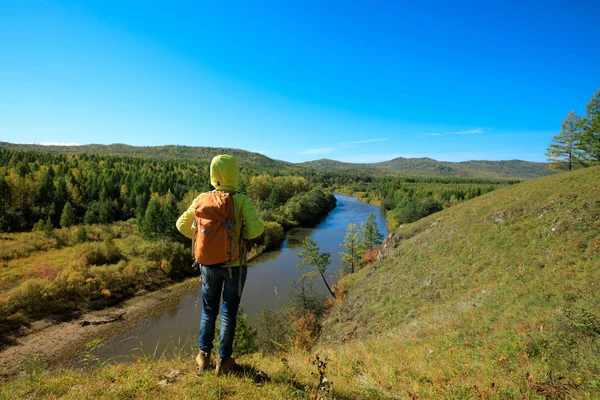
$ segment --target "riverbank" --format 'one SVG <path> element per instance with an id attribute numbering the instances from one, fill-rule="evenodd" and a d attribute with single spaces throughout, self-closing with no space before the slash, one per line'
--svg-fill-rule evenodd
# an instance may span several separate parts
<path id="1" fill-rule="evenodd" d="M 11 346 L 0 353 L 0 365 L 13 365 L 12 370 L 17 369 L 23 361 L 37 356 L 41 362 L 53 365 L 63 365 L 85 352 L 85 344 L 94 339 L 103 339 L 104 347 L 99 348 L 95 354 L 103 360 L 129 355 L 128 360 L 134 360 L 131 349 L 140 348 L 134 353 L 153 352 L 157 346 L 160 355 L 171 338 L 186 340 L 197 335 L 200 307 L 197 296 L 198 281 L 196 277 L 129 299 L 114 307 L 88 313 L 76 319 L 61 323 L 47 318 L 33 323 L 30 328 L 24 329 L 23 335 L 14 339 L 15 346 Z M 244 311 L 251 317 L 265 306 L 274 309 L 286 302 L 287 288 L 300 272 L 296 268 L 298 261 L 297 255 L 304 237 L 310 236 L 318 242 L 322 251 L 330 251 L 333 257 L 330 271 L 336 272 L 339 267 L 339 253 L 345 230 L 349 223 L 362 223 L 372 211 L 378 215 L 380 225 L 384 224 L 383 216 L 377 209 L 355 199 L 338 195 L 338 208 L 333 211 L 314 228 L 294 228 L 288 232 L 286 241 L 280 250 L 267 252 L 257 257 L 250 263 L 251 269 L 242 300 Z M 101 318 L 124 312 L 123 319 L 99 325 L 80 326 L 81 321 Z M 61 341 L 60 348 L 49 347 L 45 344 L 48 337 Z M 317 288 L 322 283 L 316 282 Z M 273 292 L 277 287 L 277 295 Z"/>
<path id="2" fill-rule="evenodd" d="M 321 252 L 330 252 L 332 261 L 327 270 L 330 284 L 335 284 L 340 266 L 340 253 L 343 249 L 340 245 L 343 241 L 347 227 L 350 223 L 358 225 L 367 220 L 370 213 L 376 214 L 378 226 L 385 227 L 385 221 L 379 208 L 367 204 L 356 199 L 337 194 L 337 207 L 315 226 L 311 228 L 294 228 L 287 232 L 286 240 L 279 250 L 264 253 L 250 262 L 248 275 L 241 304 L 249 322 L 253 324 L 255 319 L 266 307 L 271 310 L 281 309 L 289 300 L 290 284 L 307 271 L 297 268 L 299 261 L 298 254 L 302 249 L 304 238 L 309 237 L 317 243 Z M 192 340 L 197 336 L 200 319 L 201 304 L 197 292 L 183 297 L 177 308 L 165 309 L 160 319 L 136 326 L 133 330 L 122 333 L 117 340 L 98 350 L 97 355 L 102 361 L 114 357 L 133 359 L 143 351 L 153 353 L 158 345 L 158 353 L 165 351 L 166 344 L 179 338 Z M 328 293 L 321 279 L 314 282 L 315 290 Z M 171 349 L 166 349 L 168 355 L 172 353 Z M 127 340 L 130 336 L 137 339 Z M 144 346 L 139 345 L 140 340 Z"/>
<path id="3" fill-rule="evenodd" d="M 49 318 L 33 322 L 24 332 L 22 336 L 13 339 L 14 344 L 0 351 L 0 377 L 8 377 L 17 373 L 22 369 L 24 362 L 29 361 L 48 366 L 72 364 L 74 359 L 83 354 L 87 343 L 95 339 L 109 341 L 125 330 L 130 329 L 148 318 L 157 317 L 156 310 L 161 314 L 166 304 L 177 304 L 185 294 L 197 288 L 199 284 L 198 278 L 194 277 L 153 292 L 149 292 L 132 298 L 117 306 L 85 313 L 79 317 L 70 321 L 62 322 Z"/>

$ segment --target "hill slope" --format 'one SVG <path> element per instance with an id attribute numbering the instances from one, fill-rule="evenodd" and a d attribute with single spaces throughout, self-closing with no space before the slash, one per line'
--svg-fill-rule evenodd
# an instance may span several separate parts
<path id="1" fill-rule="evenodd" d="M 362 381 L 362 387 L 391 396 L 417 392 L 422 397 L 471 396 L 528 397 L 532 395 L 564 396 L 595 392 L 600 386 L 600 224 L 600 167 L 538 179 L 500 189 L 400 228 L 384 243 L 383 261 L 346 278 L 347 297 L 330 314 L 321 338 L 322 346 L 330 349 L 331 359 L 345 359 L 338 367 L 340 375 L 349 374 Z M 358 364 L 351 365 L 350 354 Z"/>
<path id="2" fill-rule="evenodd" d="M 249 379 L 218 377 L 208 373 L 195 376 L 192 358 L 182 352 L 173 360 L 142 360 L 138 363 L 111 365 L 85 371 L 70 370 L 50 372 L 32 363 L 25 375 L 0 386 L 0 398 L 36 397 L 177 398 L 330 398 L 319 382 L 313 354 L 327 359 L 327 367 L 320 370 L 333 386 L 335 399 L 441 398 L 450 399 L 479 398 L 493 399 L 600 398 L 600 372 L 600 167 L 556 175 L 506 187 L 399 228 L 385 243 L 382 260 L 343 279 L 344 295 L 328 316 L 319 345 L 310 354 L 294 351 L 282 357 L 253 355 L 241 359 L 242 363 L 265 370 L 273 381 L 258 387 Z M 168 379 L 174 369 L 183 375 Z"/>
<path id="3" fill-rule="evenodd" d="M 117 144 L 105 145 L 95 144 L 76 146 L 46 146 L 31 144 L 16 144 L 4 142 L 0 142 L 0 148 L 4 148 L 12 151 L 31 151 L 54 154 L 91 154 L 134 157 L 169 159 L 177 159 L 192 160 L 210 162 L 215 155 L 225 153 L 234 156 L 242 166 L 252 166 L 266 168 L 284 168 L 292 166 L 293 164 L 282 161 L 272 159 L 261 154 L 239 149 L 183 146 L 174 145 L 156 146 L 132 146 L 124 144 Z"/>
<path id="4" fill-rule="evenodd" d="M 520 160 L 498 161 L 441 162 L 429 158 L 397 158 L 392 160 L 373 164 L 355 164 L 326 159 L 296 164 L 300 166 L 329 172 L 352 171 L 368 171 L 375 174 L 400 174 L 412 176 L 424 176 L 470 178 L 491 179 L 530 179 L 552 174 L 547 169 L 548 164 L 529 162 Z"/>
<path id="5" fill-rule="evenodd" d="M 0 142 L 0 149 L 5 149 L 11 151 L 31 151 L 54 154 L 92 154 L 152 158 L 175 160 L 181 159 L 208 162 L 217 154 L 227 153 L 236 157 L 239 161 L 241 166 L 246 166 L 277 169 L 292 168 L 307 168 L 327 172 L 354 172 L 364 174 L 382 175 L 397 174 L 406 176 L 425 177 L 474 178 L 497 180 L 521 180 L 535 178 L 551 174 L 545 163 L 536 163 L 519 160 L 501 161 L 469 161 L 456 163 L 448 162 L 441 162 L 428 158 L 398 158 L 384 162 L 369 164 L 355 164 L 326 159 L 296 164 L 270 158 L 260 154 L 239 149 L 183 146 L 172 145 L 160 146 L 133 146 L 122 144 L 101 145 L 95 144 L 76 146 L 46 146 L 30 144 L 19 144 Z"/>

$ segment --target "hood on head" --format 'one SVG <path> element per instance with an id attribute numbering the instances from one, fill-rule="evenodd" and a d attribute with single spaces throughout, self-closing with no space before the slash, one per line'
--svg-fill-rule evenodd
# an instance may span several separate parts
<path id="1" fill-rule="evenodd" d="M 234 191 L 238 189 L 239 167 L 234 157 L 227 155 L 218 155 L 213 158 L 210 167 L 211 184 L 218 190 L 227 190 Z"/>

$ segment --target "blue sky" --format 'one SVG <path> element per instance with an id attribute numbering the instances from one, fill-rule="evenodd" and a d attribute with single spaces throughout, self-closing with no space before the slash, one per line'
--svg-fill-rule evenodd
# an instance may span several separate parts
<path id="1" fill-rule="evenodd" d="M 295 162 L 324 158 L 353 162 L 375 162 L 400 157 L 428 157 L 446 161 L 517 159 L 545 161 L 544 153 L 552 137 L 559 132 L 562 118 L 572 109 L 581 113 L 600 84 L 600 2 L 595 1 L 531 2 L 470 2 L 330 1 L 274 2 L 30 1 L 0 1 L 0 140 L 18 143 L 122 143 L 147 146 L 169 144 L 240 148 L 265 154 L 270 157 Z"/>

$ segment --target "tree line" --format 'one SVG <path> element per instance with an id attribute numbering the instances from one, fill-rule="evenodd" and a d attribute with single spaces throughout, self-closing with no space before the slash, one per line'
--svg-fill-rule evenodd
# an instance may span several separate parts
<path id="1" fill-rule="evenodd" d="M 547 150 L 546 156 L 550 164 L 550 168 L 556 170 L 565 170 L 570 171 L 576 168 L 586 167 L 596 165 L 600 165 L 600 88 L 594 95 L 587 105 L 585 115 L 581 116 L 574 111 L 570 111 L 563 121 L 561 127 L 561 131 L 558 135 L 554 136 Z"/>

